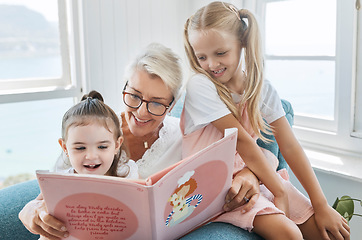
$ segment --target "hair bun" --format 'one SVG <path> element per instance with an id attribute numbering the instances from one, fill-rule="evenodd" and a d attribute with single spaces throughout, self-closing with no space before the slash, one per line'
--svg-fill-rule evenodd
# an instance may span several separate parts
<path id="1" fill-rule="evenodd" d="M 94 90 L 91 91 L 87 94 L 83 95 L 82 99 L 80 100 L 82 101 L 88 98 L 97 99 L 103 102 L 104 102 L 104 100 L 101 94 L 98 92 Z"/>

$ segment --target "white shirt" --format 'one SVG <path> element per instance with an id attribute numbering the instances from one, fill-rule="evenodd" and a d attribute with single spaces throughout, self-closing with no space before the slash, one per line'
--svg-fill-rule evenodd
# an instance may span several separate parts
<path id="1" fill-rule="evenodd" d="M 182 137 L 180 128 L 179 123 L 179 119 L 171 116 L 166 116 L 163 122 L 163 126 L 160 130 L 159 134 L 159 138 L 148 148 L 142 157 L 136 161 L 140 178 L 146 178 L 155 173 L 171 165 L 172 165 L 181 160 L 181 155 Z M 127 157 L 125 154 L 120 157 Z"/>
<path id="2" fill-rule="evenodd" d="M 188 82 L 186 87 L 185 108 L 185 134 L 188 134 L 207 125 L 212 122 L 231 113 L 218 94 L 215 86 L 209 78 L 202 74 L 193 75 Z M 261 96 L 260 107 L 261 114 L 268 124 L 269 124 L 286 115 L 285 114 L 278 94 L 276 91 L 268 80 L 264 80 L 264 82 Z M 241 95 L 236 94 L 232 94 L 234 102 L 237 103 L 241 101 Z"/>

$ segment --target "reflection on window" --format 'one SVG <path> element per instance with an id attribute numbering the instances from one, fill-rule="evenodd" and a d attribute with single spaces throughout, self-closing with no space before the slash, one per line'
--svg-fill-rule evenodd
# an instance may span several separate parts
<path id="1" fill-rule="evenodd" d="M 282 1 L 266 3 L 265 32 L 266 76 L 275 86 L 282 97 L 292 102 L 295 112 L 301 115 L 332 120 L 334 119 L 335 79 L 335 59 L 336 37 L 336 0 L 291 0 L 287 1 Z"/>
<path id="2" fill-rule="evenodd" d="M 0 128 L 0 163 L 2 167 L 0 169 L 0 189 L 3 183 L 7 184 L 16 182 L 22 180 L 22 178 L 30 176 L 35 176 L 35 170 L 42 169 L 51 169 L 60 153 L 61 149 L 57 141 L 61 136 L 61 123 L 63 115 L 73 104 L 73 98 L 67 98 L 63 99 L 58 99 L 4 104 L 0 104 L 0 117 L 1 121 Z"/>
<path id="3" fill-rule="evenodd" d="M 60 47 L 58 12 L 58 4 L 57 0 L 0 0 L 0 79 L 42 78 L 59 78 L 62 74 Z"/>

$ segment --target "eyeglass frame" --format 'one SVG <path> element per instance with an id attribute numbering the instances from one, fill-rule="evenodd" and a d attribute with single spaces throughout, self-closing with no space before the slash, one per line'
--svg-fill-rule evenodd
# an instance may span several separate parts
<path id="1" fill-rule="evenodd" d="M 137 109 L 141 107 L 144 102 L 146 103 L 146 108 L 149 113 L 155 116 L 163 116 L 171 106 L 174 101 L 174 96 L 169 104 L 170 105 L 166 105 L 162 103 L 154 101 L 151 101 L 145 100 L 137 95 L 136 94 L 125 91 L 126 88 L 128 84 L 128 81 L 127 81 L 124 87 L 122 92 L 123 96 L 123 101 L 125 105 L 133 109 Z M 125 96 L 128 94 L 130 94 L 138 97 L 140 100 L 141 101 L 138 107 L 133 107 L 127 104 L 125 100 Z M 151 102 L 159 104 L 164 106 L 165 108 L 164 112 L 160 115 L 152 113 L 149 109 L 149 103 L 151 103 Z"/>

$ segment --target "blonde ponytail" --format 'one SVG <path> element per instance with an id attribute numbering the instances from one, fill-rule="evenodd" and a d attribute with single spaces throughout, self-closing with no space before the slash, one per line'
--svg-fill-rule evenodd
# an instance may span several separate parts
<path id="1" fill-rule="evenodd" d="M 244 48 L 246 72 L 246 80 L 245 91 L 244 96 L 242 102 L 248 102 L 247 106 L 247 110 L 253 130 L 263 141 L 269 141 L 261 135 L 260 131 L 270 134 L 271 130 L 270 126 L 266 124 L 261 115 L 260 108 L 260 102 L 263 84 L 264 75 L 263 77 L 264 70 L 263 55 L 261 49 L 261 45 L 259 29 L 257 22 L 253 14 L 249 11 L 245 9 L 241 9 L 239 12 L 244 28 L 243 34 L 241 36 L 242 47 Z M 244 20 L 246 18 L 249 24 L 246 24 Z"/>

